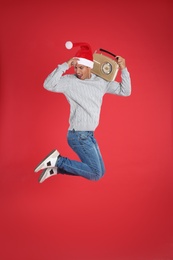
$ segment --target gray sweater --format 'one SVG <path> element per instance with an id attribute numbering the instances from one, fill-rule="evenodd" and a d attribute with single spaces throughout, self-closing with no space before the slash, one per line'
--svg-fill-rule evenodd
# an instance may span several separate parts
<path id="1" fill-rule="evenodd" d="M 108 93 L 117 95 L 122 96 L 129 96 L 131 93 L 131 82 L 129 73 L 126 67 L 121 72 L 121 84 L 115 81 L 109 82 L 93 74 L 90 79 L 83 80 L 79 79 L 73 74 L 69 74 L 63 75 L 69 68 L 66 62 L 57 67 L 46 79 L 44 82 L 44 88 L 50 91 L 59 93 L 63 93 L 66 97 L 70 105 L 69 130 L 84 131 L 94 131 L 99 123 L 100 114 L 102 102 L 104 94 Z"/>

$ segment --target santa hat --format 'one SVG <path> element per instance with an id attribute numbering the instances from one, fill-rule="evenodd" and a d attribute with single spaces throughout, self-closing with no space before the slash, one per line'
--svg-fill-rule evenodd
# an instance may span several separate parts
<path id="1" fill-rule="evenodd" d="M 75 56 L 76 57 L 73 57 L 78 59 L 78 63 L 82 65 L 84 65 L 88 67 L 93 68 L 94 63 L 93 60 L 93 56 L 91 48 L 89 44 L 85 43 L 81 42 L 83 43 L 72 43 L 71 41 L 67 41 L 65 44 L 66 48 L 69 49 L 73 49 L 71 48 L 80 46 L 80 51 L 79 49 Z"/>

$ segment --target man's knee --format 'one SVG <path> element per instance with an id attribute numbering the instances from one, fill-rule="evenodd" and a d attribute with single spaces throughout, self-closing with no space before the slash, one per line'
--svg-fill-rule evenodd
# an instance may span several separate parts
<path id="1" fill-rule="evenodd" d="M 105 173 L 105 168 L 104 170 L 97 172 L 97 175 L 96 173 L 93 180 L 97 181 L 101 179 L 104 175 Z"/>

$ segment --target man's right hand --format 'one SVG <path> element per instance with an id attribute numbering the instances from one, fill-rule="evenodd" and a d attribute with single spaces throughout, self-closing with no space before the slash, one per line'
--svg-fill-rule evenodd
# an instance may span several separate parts
<path id="1" fill-rule="evenodd" d="M 72 58 L 68 61 L 67 62 L 67 63 L 69 67 L 69 68 L 76 65 L 78 60 L 77 58 Z"/>

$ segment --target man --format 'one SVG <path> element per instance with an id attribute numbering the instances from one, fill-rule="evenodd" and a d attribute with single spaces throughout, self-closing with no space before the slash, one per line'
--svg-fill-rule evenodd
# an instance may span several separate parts
<path id="1" fill-rule="evenodd" d="M 65 174 L 84 177 L 89 180 L 99 180 L 104 175 L 105 171 L 104 163 L 96 140 L 94 136 L 94 132 L 99 123 L 100 114 L 103 96 L 107 93 L 123 96 L 129 96 L 131 93 L 131 82 L 129 73 L 126 66 L 125 59 L 117 55 L 117 62 L 121 71 L 121 77 L 122 79 L 120 83 L 113 81 L 109 82 L 98 76 L 92 73 L 93 63 L 93 57 L 90 45 L 86 43 L 78 43 L 66 42 L 66 48 L 69 49 L 80 46 L 80 48 L 76 55 L 68 61 L 58 66 L 46 79 L 44 83 L 44 88 L 53 92 L 63 93 L 66 97 L 70 105 L 69 127 L 67 137 L 68 144 L 79 157 L 80 161 L 72 160 L 61 155 L 57 150 L 53 150 L 35 169 L 35 173 L 43 169 L 43 171 L 39 178 L 39 182 L 41 183 L 49 177 L 59 174 Z M 75 74 L 68 74 L 64 75 L 67 70 L 73 66 Z"/>

